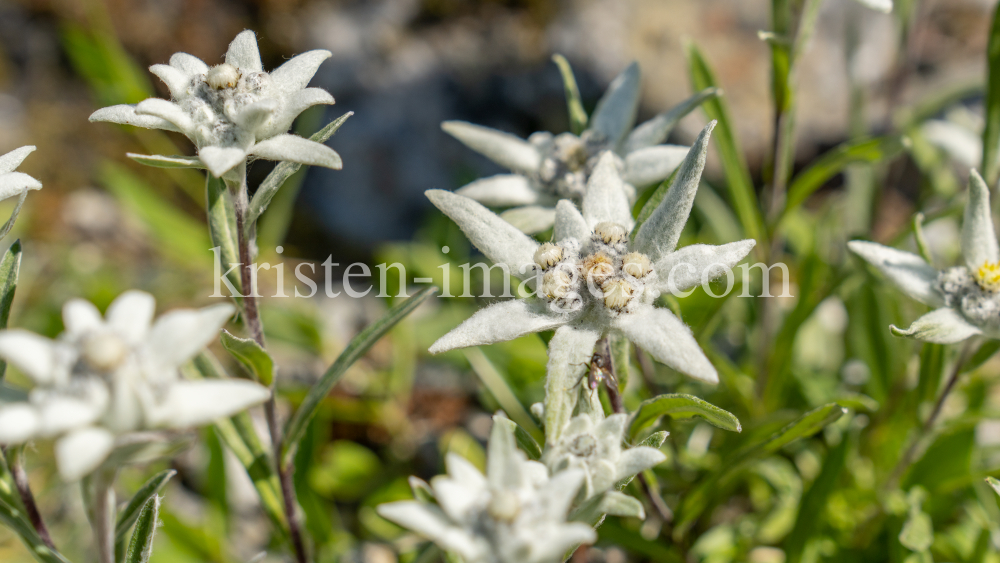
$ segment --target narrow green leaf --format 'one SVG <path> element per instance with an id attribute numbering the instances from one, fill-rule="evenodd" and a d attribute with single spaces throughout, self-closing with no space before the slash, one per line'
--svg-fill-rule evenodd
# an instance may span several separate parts
<path id="1" fill-rule="evenodd" d="M 13 227 L 27 197 L 28 190 L 26 190 L 21 193 L 8 221 L 0 228 L 0 241 L 7 236 Z"/>
<path id="2" fill-rule="evenodd" d="M 1000 496 L 1000 481 L 993 477 L 986 477 L 986 481 L 991 487 L 998 496 Z"/>
<path id="3" fill-rule="evenodd" d="M 221 334 L 220 340 L 229 353 L 242 364 L 253 376 L 255 380 L 266 386 L 270 386 L 273 380 L 275 368 L 273 360 L 267 352 L 253 339 L 236 337 L 224 329 Z"/>
<path id="4" fill-rule="evenodd" d="M 998 151 L 1000 151 L 1000 4 L 994 10 L 987 47 L 987 78 L 985 102 L 985 124 L 983 135 L 982 172 L 988 186 L 992 186 L 998 181 Z"/>
<path id="5" fill-rule="evenodd" d="M 521 450 L 532 460 L 540 460 L 542 453 L 541 448 L 535 439 L 523 428 L 509 418 L 495 417 L 493 422 L 508 425 L 511 429 L 514 435 L 516 441 Z"/>
<path id="6" fill-rule="evenodd" d="M 846 459 L 852 443 L 850 436 L 845 436 L 838 445 L 830 449 L 825 459 L 820 473 L 802 497 L 793 529 L 786 538 L 784 547 L 788 563 L 799 563 L 802 557 L 802 553 L 811 537 L 821 529 L 822 517 L 825 511 L 829 497 L 835 490 L 841 474 L 846 464 Z"/>
<path id="7" fill-rule="evenodd" d="M 730 413 L 694 396 L 681 394 L 664 394 L 643 402 L 632 418 L 629 430 L 629 438 L 634 439 L 645 428 L 653 424 L 656 420 L 665 415 L 678 419 L 697 417 L 701 418 L 716 427 L 735 432 L 741 432 L 742 428 L 738 419 Z"/>
<path id="8" fill-rule="evenodd" d="M 662 446 L 669 434 L 667 431 L 658 431 L 651 434 L 642 441 L 635 445 L 640 446 L 646 446 L 658 449 Z"/>
<path id="9" fill-rule="evenodd" d="M 582 104 L 579 90 L 571 67 L 569 63 L 563 55 L 559 54 L 554 54 L 552 59 L 557 65 L 562 77 L 567 102 L 571 133 L 579 136 L 587 127 L 588 116 Z"/>
<path id="10" fill-rule="evenodd" d="M 118 516 L 116 527 L 116 542 L 123 541 L 132 527 L 146 503 L 161 492 L 163 488 L 176 473 L 172 468 L 156 474 L 143 485 L 121 511 Z"/>
<path id="11" fill-rule="evenodd" d="M 702 106 L 708 118 L 719 121 L 712 138 L 720 154 L 729 190 L 730 200 L 743 227 L 745 235 L 760 242 L 766 234 L 755 190 L 745 158 L 735 133 L 727 104 L 722 96 L 717 96 L 705 101 Z M 687 58 L 693 86 L 697 91 L 718 86 L 713 72 L 698 48 L 692 43 L 687 45 Z"/>
<path id="12" fill-rule="evenodd" d="M 266 209 L 275 195 L 287 179 L 301 168 L 301 164 L 282 160 L 272 171 L 259 186 L 250 202 L 244 227 L 249 232 L 260 216 Z M 333 121 L 310 137 L 312 141 L 323 143 L 327 140 L 353 115 L 353 111 L 349 111 Z"/>
<path id="13" fill-rule="evenodd" d="M 987 361 L 1000 349 L 1000 341 L 991 339 L 982 343 L 970 359 L 966 363 L 963 369 L 964 372 L 971 372 L 983 365 Z"/>
<path id="14" fill-rule="evenodd" d="M 126 156 L 137 162 L 148 166 L 160 168 L 190 168 L 205 169 L 205 166 L 198 157 L 175 155 L 170 156 L 162 155 L 147 155 L 132 153 L 126 153 Z"/>
<path id="15" fill-rule="evenodd" d="M 221 179 L 216 178 L 211 174 L 206 174 L 206 203 L 209 231 L 213 247 L 219 247 L 218 258 L 222 272 L 227 272 L 235 264 L 240 263 L 237 235 L 235 211 L 231 193 Z M 234 287 L 242 293 L 240 276 L 238 268 L 233 270 L 227 277 Z"/>
<path id="16" fill-rule="evenodd" d="M 505 379 L 478 347 L 464 349 L 463 351 L 473 370 L 509 417 L 518 424 L 527 428 L 528 433 L 539 439 L 545 438 L 534 420 L 513 392 Z"/>
<path id="17" fill-rule="evenodd" d="M 631 359 L 633 350 L 631 342 L 624 334 L 619 331 L 612 331 L 608 336 L 608 346 L 614 372 L 618 380 L 618 387 L 619 392 L 623 392 L 631 375 L 632 367 Z"/>
<path id="18" fill-rule="evenodd" d="M 21 242 L 18 238 L 9 248 L 0 261 L 0 329 L 7 328 L 12 304 L 17 284 L 22 252 Z M 0 382 L 4 378 L 6 367 L 6 362 L 0 360 Z"/>
<path id="19" fill-rule="evenodd" d="M 315 415 L 320 403 L 330 392 L 350 366 L 365 354 L 369 348 L 394 326 L 420 305 L 424 300 L 437 291 L 438 287 L 426 287 L 389 310 L 383 318 L 367 327 L 355 337 L 320 379 L 310 390 L 300 406 L 287 425 L 282 450 L 282 458 L 279 462 L 287 464 L 292 458 L 298 443 L 304 435 L 309 422 Z"/>
<path id="20" fill-rule="evenodd" d="M 125 558 L 125 563 L 147 563 L 152 553 L 154 537 L 159 513 L 160 497 L 155 494 L 145 502 L 138 516 L 135 524 L 135 528 Z"/>
<path id="21" fill-rule="evenodd" d="M 0 523 L 16 534 L 25 545 L 32 556 L 40 563 L 70 563 L 63 555 L 48 548 L 28 521 L 25 515 L 15 508 L 0 499 Z"/>
<path id="22" fill-rule="evenodd" d="M 934 263 L 933 258 L 923 231 L 924 214 L 919 212 L 913 215 L 912 225 L 914 236 L 918 251 L 922 258 L 930 264 Z"/>
<path id="23" fill-rule="evenodd" d="M 811 166 L 798 174 L 790 183 L 784 214 L 800 205 L 827 181 L 844 170 L 847 165 L 858 162 L 874 163 L 893 158 L 901 152 L 909 141 L 905 137 L 897 135 L 864 139 L 847 142 L 827 152 L 815 160 Z"/>

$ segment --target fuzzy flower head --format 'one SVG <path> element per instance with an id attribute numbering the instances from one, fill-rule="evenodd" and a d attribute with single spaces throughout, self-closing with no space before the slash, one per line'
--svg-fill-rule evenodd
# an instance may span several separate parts
<path id="1" fill-rule="evenodd" d="M 306 87 L 320 64 L 332 54 L 325 50 L 310 51 L 293 58 L 268 74 L 263 69 L 254 33 L 248 30 L 240 33 L 230 45 L 223 63 L 210 67 L 198 58 L 185 53 L 174 53 L 167 65 L 155 64 L 149 69 L 168 86 L 172 100 L 150 98 L 136 105 L 118 105 L 99 110 L 90 116 L 90 121 L 105 121 L 181 132 L 195 144 L 198 150 L 197 159 L 181 157 L 158 157 L 165 165 L 203 167 L 218 177 L 224 177 L 248 159 L 262 158 L 340 169 L 341 159 L 331 148 L 287 132 L 298 115 L 307 108 L 319 104 L 334 104 L 334 98 L 323 89 Z"/>
<path id="2" fill-rule="evenodd" d="M 544 453 L 543 459 L 553 474 L 570 469 L 580 469 L 585 473 L 584 498 L 590 498 L 610 489 L 616 484 L 658 464 L 665 460 L 664 454 L 657 449 L 645 446 L 623 449 L 622 445 L 629 416 L 622 413 L 603 418 L 602 412 L 580 414 L 572 418 L 562 432 L 558 441 Z"/>
<path id="3" fill-rule="evenodd" d="M 65 330 L 55 341 L 21 329 L 0 330 L 0 356 L 35 382 L 27 402 L 0 404 L 0 444 L 18 444 L 39 438 L 56 438 L 56 459 L 61 475 L 69 481 L 85 476 L 101 465 L 123 437 L 144 430 L 181 429 L 199 426 L 265 401 L 271 392 L 257 383 L 241 380 L 187 381 L 180 377 L 179 368 L 211 342 L 234 311 L 229 303 L 198 310 L 175 310 L 152 322 L 155 305 L 152 295 L 130 290 L 113 301 L 103 319 L 94 304 L 78 299 L 67 302 L 62 311 Z"/>
<path id="4" fill-rule="evenodd" d="M 590 178 L 580 212 L 568 199 L 557 203 L 553 243 L 540 244 L 471 199 L 446 191 L 432 190 L 427 193 L 432 202 L 458 224 L 473 244 L 496 264 L 504 265 L 509 273 L 527 280 L 542 275 L 534 296 L 497 303 L 482 310 L 431 345 L 431 353 L 510 340 L 529 333 L 556 329 L 549 345 L 547 397 L 568 397 L 565 405 L 546 409 L 547 440 L 552 444 L 568 421 L 575 404 L 573 389 L 577 386 L 599 338 L 617 331 L 667 365 L 692 377 L 715 383 L 719 378 L 686 325 L 668 310 L 654 307 L 653 300 L 663 291 L 685 291 L 725 273 L 746 256 L 755 244 L 751 239 L 718 246 L 694 245 L 677 250 L 677 244 L 691 209 L 704 165 L 713 122 L 703 131 L 682 164 L 667 194 L 635 234 L 631 208 L 612 154 L 606 153 Z"/>
<path id="5" fill-rule="evenodd" d="M 380 505 L 377 510 L 380 515 L 433 541 L 442 548 L 459 554 L 465 563 L 560 563 L 566 553 L 582 543 L 591 543 L 597 539 L 594 530 L 583 522 L 566 522 L 568 513 L 584 479 L 584 473 L 578 469 L 564 471 L 550 477 L 544 464 L 529 460 L 516 448 L 513 433 L 509 426 L 495 422 L 488 445 L 487 472 L 484 477 L 470 462 L 451 452 L 446 459 L 447 474 L 433 478 L 429 487 L 434 501 L 403 501 Z"/>
<path id="6" fill-rule="evenodd" d="M 442 124 L 443 131 L 512 172 L 478 180 L 456 191 L 490 207 L 509 207 L 501 216 L 528 234 L 545 231 L 553 225 L 556 213 L 554 207 L 561 198 L 579 202 L 583 199 L 589 179 L 604 155 L 610 153 L 615 166 L 624 180 L 623 186 L 629 201 L 634 201 L 636 190 L 662 181 L 674 171 L 688 152 L 688 147 L 662 144 L 678 120 L 704 100 L 716 93 L 714 89 L 698 94 L 693 98 L 633 129 L 640 92 L 640 70 L 635 62 L 613 80 L 589 120 L 579 103 L 575 80 L 566 60 L 558 58 L 569 96 L 572 117 L 574 109 L 586 128 L 576 134 L 568 132 L 556 135 L 546 132 L 536 132 L 526 140 L 497 130 L 460 121 L 449 121 Z"/>
<path id="7" fill-rule="evenodd" d="M 907 330 L 890 327 L 895 334 L 935 343 L 946 344 L 957 343 L 976 335 L 984 335 L 991 338 L 1000 338 L 1000 251 L 991 216 L 988 188 L 978 172 L 972 170 L 970 174 L 967 202 L 962 226 L 961 247 L 965 264 L 939 271 L 918 255 L 866 241 L 852 241 L 847 244 L 853 252 L 874 266 L 907 295 L 936 309 L 914 321 Z"/>

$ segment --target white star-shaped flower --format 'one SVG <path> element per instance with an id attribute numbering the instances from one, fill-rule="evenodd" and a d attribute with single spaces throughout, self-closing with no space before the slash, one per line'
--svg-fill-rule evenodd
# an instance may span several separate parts
<path id="1" fill-rule="evenodd" d="M 529 460 L 517 449 L 510 426 L 494 423 L 488 447 L 486 476 L 460 456 L 450 452 L 446 458 L 447 474 L 433 478 L 429 486 L 437 503 L 424 501 L 403 501 L 379 505 L 377 510 L 380 515 L 433 541 L 441 547 L 459 554 L 465 563 L 560 563 L 568 551 L 583 543 L 593 543 L 597 535 L 588 524 L 566 521 L 569 510 L 584 480 L 584 473 L 577 468 L 563 471 L 550 477 L 544 464 Z"/>
<path id="2" fill-rule="evenodd" d="M 988 188 L 978 172 L 972 170 L 970 174 L 967 203 L 965 209 L 961 237 L 961 246 L 965 265 L 939 271 L 918 255 L 867 241 L 852 241 L 847 244 L 853 252 L 874 266 L 907 295 L 936 309 L 916 319 L 906 330 L 890 327 L 894 334 L 940 344 L 958 343 L 976 335 L 984 335 L 991 338 L 1000 338 L 1000 253 L 991 215 Z"/>
<path id="3" fill-rule="evenodd" d="M 174 310 L 152 322 L 155 306 L 154 297 L 144 292 L 128 291 L 111 303 L 103 319 L 94 304 L 79 299 L 71 300 L 62 308 L 65 331 L 55 341 L 22 329 L 0 330 L 0 357 L 24 373 L 35 383 L 27 401 L 0 405 L 0 444 L 19 444 L 38 438 L 56 438 L 55 454 L 60 474 L 68 481 L 79 479 L 99 467 L 120 441 L 128 444 L 128 435 L 143 430 L 195 428 L 265 401 L 270 395 L 268 388 L 246 380 L 218 380 L 188 381 L 181 378 L 178 368 L 214 340 L 235 309 L 227 303 L 198 310 Z"/>
<path id="4" fill-rule="evenodd" d="M 240 33 L 230 45 L 223 63 L 211 68 L 198 58 L 185 53 L 174 53 L 168 65 L 156 64 L 149 69 L 169 87 L 172 101 L 152 97 L 135 105 L 117 105 L 96 111 L 90 117 L 90 121 L 102 121 L 181 132 L 195 144 L 198 150 L 198 157 L 145 157 L 152 160 L 160 160 L 166 165 L 204 167 L 217 177 L 222 177 L 249 158 L 293 162 L 339 169 L 342 161 L 337 153 L 325 145 L 287 133 L 294 119 L 305 109 L 318 104 L 334 104 L 334 98 L 323 89 L 306 87 L 321 63 L 332 54 L 327 50 L 314 50 L 298 55 L 270 73 L 264 72 L 254 33 L 248 30 Z"/>
<path id="5" fill-rule="evenodd" d="M 676 246 L 691 209 L 704 165 L 713 123 L 704 129 L 682 164 L 667 194 L 637 233 L 630 237 L 634 224 L 628 199 L 611 152 L 604 153 L 587 185 L 581 212 L 567 199 L 557 203 L 553 243 L 540 244 L 475 201 L 447 191 L 431 190 L 426 194 L 437 207 L 456 222 L 473 244 L 495 263 L 505 265 L 509 273 L 523 279 L 542 278 L 534 297 L 500 302 L 481 310 L 432 345 L 431 353 L 510 340 L 534 332 L 556 329 L 549 346 L 546 417 L 547 441 L 554 444 L 573 411 L 576 394 L 572 393 L 590 360 L 596 342 L 612 331 L 618 331 L 663 363 L 687 375 L 713 383 L 718 381 L 717 373 L 700 348 L 688 327 L 668 310 L 654 307 L 653 302 L 663 291 L 684 291 L 726 273 L 749 253 L 756 241 L 744 240 L 719 246 L 693 245 L 677 250 Z M 552 397 L 563 397 L 566 403 L 553 409 Z"/>
<path id="6" fill-rule="evenodd" d="M 688 152 L 688 147 L 663 144 L 676 122 L 686 112 L 675 109 L 663 113 L 633 129 L 640 95 L 640 70 L 634 62 L 612 81 L 589 120 L 588 127 L 579 136 L 569 132 L 556 135 L 546 132 L 535 132 L 526 141 L 501 131 L 461 121 L 445 121 L 441 128 L 464 144 L 513 172 L 480 179 L 456 191 L 490 207 L 511 208 L 500 216 L 529 234 L 545 231 L 554 224 L 556 202 L 563 198 L 578 202 L 583 198 L 586 185 L 601 155 L 610 149 L 618 166 L 622 171 L 629 200 L 634 201 L 636 190 L 662 181 L 674 171 Z M 686 109 L 695 106 L 685 102 Z"/>

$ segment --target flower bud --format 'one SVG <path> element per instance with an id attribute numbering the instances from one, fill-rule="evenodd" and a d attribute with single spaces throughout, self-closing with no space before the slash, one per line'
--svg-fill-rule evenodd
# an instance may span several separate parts
<path id="1" fill-rule="evenodd" d="M 206 73 L 206 81 L 213 89 L 217 89 L 231 88 L 235 87 L 239 80 L 240 76 L 239 70 L 231 64 L 223 63 L 213 67 Z"/>
<path id="2" fill-rule="evenodd" d="M 560 261 L 563 257 L 563 250 L 560 246 L 550 243 L 544 243 L 538 248 L 534 254 L 534 262 L 544 270 L 551 267 Z"/>
<path id="3" fill-rule="evenodd" d="M 642 278 L 651 272 L 652 268 L 651 262 L 647 256 L 638 252 L 631 252 L 623 257 L 622 269 L 625 273 L 637 278 Z"/>
<path id="4" fill-rule="evenodd" d="M 625 308 L 631 299 L 634 290 L 626 280 L 615 280 L 610 282 L 603 287 L 604 295 L 604 303 L 607 308 L 618 311 Z"/>
<path id="5" fill-rule="evenodd" d="M 603 286 L 606 281 L 614 275 L 615 271 L 612 259 L 604 253 L 600 252 L 589 256 L 584 259 L 582 264 L 584 277 L 588 283 L 592 283 L 599 287 Z"/>
<path id="6" fill-rule="evenodd" d="M 570 293 L 572 282 L 570 274 L 560 269 L 549 271 L 543 276 L 542 287 L 542 294 L 546 297 L 552 299 L 560 299 L 566 297 Z"/>
<path id="7" fill-rule="evenodd" d="M 622 226 L 618 224 L 610 222 L 600 222 L 594 228 L 594 232 L 598 238 L 607 244 L 615 244 L 624 241 L 628 235 L 628 231 Z"/>

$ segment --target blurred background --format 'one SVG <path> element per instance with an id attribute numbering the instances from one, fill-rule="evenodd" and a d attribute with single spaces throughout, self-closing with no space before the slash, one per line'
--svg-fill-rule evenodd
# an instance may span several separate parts
<path id="1" fill-rule="evenodd" d="M 770 2 L 763 0 L 0 0 L 0 154 L 29 143 L 39 148 L 19 169 L 39 179 L 45 188 L 31 194 L 15 230 L 26 250 L 11 324 L 54 335 L 62 329 L 58 309 L 67 298 L 83 296 L 104 307 L 122 290 L 139 287 L 157 295 L 161 309 L 210 303 L 212 260 L 204 216 L 204 178 L 196 171 L 145 168 L 126 159 L 125 153 L 191 154 L 193 148 L 180 135 L 87 122 L 96 108 L 169 94 L 146 69 L 182 50 L 217 65 L 231 39 L 244 28 L 256 31 L 266 70 L 298 53 L 319 47 L 333 52 L 311 83 L 331 91 L 338 104 L 305 113 L 295 129 L 307 135 L 346 111 L 356 112 L 328 143 L 344 157 L 343 171 L 312 169 L 300 172 L 284 187 L 261 222 L 258 241 L 263 260 L 286 262 L 286 274 L 299 262 L 403 262 L 412 274 L 440 278 L 439 263 L 465 263 L 474 252 L 452 223 L 431 209 L 422 192 L 435 188 L 451 189 L 500 170 L 439 130 L 444 119 L 466 120 L 518 134 L 568 130 L 563 87 L 551 54 L 563 53 L 573 66 L 588 111 L 613 77 L 635 59 L 643 73 L 641 121 L 682 101 L 693 93 L 683 47 L 695 42 L 715 69 L 756 185 L 764 185 L 773 134 L 769 49 L 757 33 L 770 28 Z M 340 384 L 311 430 L 314 447 L 302 449 L 297 488 L 322 561 L 392 562 L 401 530 L 374 515 L 375 503 L 407 497 L 406 475 L 429 477 L 441 471 L 442 452 L 458 451 L 481 465 L 490 418 L 508 387 L 524 406 L 542 399 L 546 340 L 536 337 L 431 359 L 424 352 L 431 342 L 485 303 L 470 298 L 432 302 L 394 330 Z M 797 168 L 847 139 L 898 130 L 902 110 L 944 96 L 974 125 L 981 100 L 987 38 L 994 1 L 934 0 L 898 5 L 903 15 L 881 15 L 849 0 L 825 0 L 814 39 L 798 67 Z M 209 431 L 175 465 L 181 474 L 169 488 L 154 562 L 242 562 L 268 545 L 267 522 L 255 507 L 254 491 Z M 282 393 L 294 404 L 356 332 L 381 314 L 386 304 L 371 293 L 366 299 L 264 299 L 265 321 L 280 370 Z M 871 203 L 836 219 L 840 239 L 860 232 L 888 242 L 905 231 L 929 181 L 937 194 L 954 194 L 966 172 L 927 174 L 926 161 L 905 155 L 881 173 L 879 187 L 848 193 L 849 177 L 837 174 L 808 202 L 811 210 L 854 196 Z M 44 513 L 53 521 L 59 543 L 74 561 L 87 561 L 89 541 L 76 489 L 58 483 L 42 445 L 29 459 Z M 629 547 L 594 547 L 580 561 L 671 560 L 655 541 L 665 523 L 653 516 L 645 524 L 608 522 L 601 539 Z M 710 220 L 722 199 L 711 188 L 722 176 L 719 157 L 712 153 L 699 203 L 685 240 L 728 241 L 725 221 Z M 863 386 L 869 368 L 850 363 L 849 351 L 817 345 L 802 352 L 806 366 Z M 847 322 L 844 300 L 824 301 L 805 326 L 810 342 L 844 341 Z M 706 452 L 712 429 L 691 423 L 678 432 L 675 463 L 701 469 L 720 462 Z M 724 317 L 720 348 L 731 351 L 747 344 L 746 328 L 735 304 Z M 711 391 L 659 366 L 653 386 L 705 396 Z M 707 120 L 696 110 L 673 131 L 670 143 L 688 144 Z M 29 561 L 18 541 L 0 529 L 0 561 Z M 934 249 L 953 257 L 957 223 L 943 222 Z M 706 543 L 692 560 L 744 560 Z M 717 332 L 718 316 L 694 312 L 685 319 L 707 331 Z M 737 515 L 761 508 L 733 503 L 712 521 L 739 522 Z M 149 472 L 129 469 L 121 480 L 123 496 Z M 259 161 L 250 170 L 251 189 L 271 168 Z M 768 551 L 757 551 L 754 561 L 771 562 Z"/>

